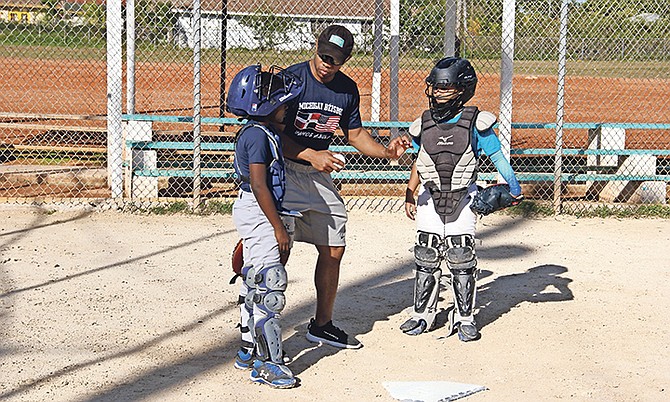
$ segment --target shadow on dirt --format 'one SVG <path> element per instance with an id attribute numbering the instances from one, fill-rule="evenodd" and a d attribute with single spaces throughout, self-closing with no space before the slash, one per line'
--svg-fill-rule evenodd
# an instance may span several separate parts
<path id="1" fill-rule="evenodd" d="M 382 267 L 376 276 L 368 277 L 339 289 L 335 323 L 351 334 L 365 334 L 371 332 L 376 322 L 385 321 L 412 305 L 414 259 L 409 251 L 393 265 Z M 100 401 L 139 400 L 158 396 L 164 391 L 194 380 L 205 373 L 226 366 L 231 367 L 239 342 L 239 331 L 230 323 L 230 328 L 208 348 L 200 349 L 178 360 L 168 360 L 153 369 L 148 369 L 118 384 L 85 396 L 81 401 Z M 480 285 L 477 301 L 479 327 L 485 327 L 524 302 L 539 303 L 571 300 L 573 296 L 568 286 L 572 280 L 560 275 L 567 272 L 567 267 L 545 264 L 530 269 L 525 272 L 501 276 Z M 158 334 L 150 341 L 128 347 L 92 360 L 76 362 L 65 367 L 50 369 L 50 374 L 12 386 L 8 384 L 0 398 L 15 397 L 52 381 L 57 381 L 75 372 L 115 359 L 140 356 L 159 346 L 159 343 L 181 336 L 186 332 L 193 331 L 238 308 L 232 300 L 225 307 L 194 319 L 177 328 Z M 283 327 L 297 329 L 293 335 L 284 340 L 284 346 L 289 356 L 295 356 L 290 366 L 293 372 L 298 375 L 325 357 L 338 353 L 340 349 L 325 345 L 317 345 L 305 340 L 306 327 L 314 309 L 314 301 L 311 297 L 307 302 L 291 305 L 290 300 L 283 318 Z M 508 260 L 513 264 L 519 257 L 533 253 L 533 249 L 521 246 L 511 246 L 488 248 L 481 246 L 476 252 L 490 260 L 495 259 Z M 510 227 L 503 225 L 495 227 L 487 227 L 477 235 L 481 239 L 503 235 Z M 444 288 L 440 304 L 443 309 L 450 304 L 451 294 Z M 222 383 L 247 379 L 248 373 L 240 373 L 239 379 L 227 379 Z M 480 281 L 494 274 L 490 271 L 482 270 Z M 86 274 L 112 266 L 92 267 Z M 205 239 L 201 238 L 179 245 L 186 246 Z M 360 319 L 360 309 L 366 309 L 365 320 Z M 114 264 L 133 264 L 136 258 Z M 356 263 L 345 258 L 344 265 Z M 444 325 L 444 317 L 440 318 L 438 325 Z M 523 225 L 522 220 L 509 225 Z M 4 293 L 19 293 L 21 289 Z"/>

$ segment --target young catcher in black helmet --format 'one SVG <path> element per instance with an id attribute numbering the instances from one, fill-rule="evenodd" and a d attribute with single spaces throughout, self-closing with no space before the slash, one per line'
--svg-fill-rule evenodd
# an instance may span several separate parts
<path id="1" fill-rule="evenodd" d="M 477 79 L 475 71 L 468 60 L 456 57 L 449 57 L 438 61 L 426 79 L 426 93 L 430 107 L 409 128 L 418 152 L 406 190 L 405 213 L 411 219 L 416 220 L 417 232 L 414 250 L 416 269 L 412 315 L 400 328 L 407 335 L 418 335 L 432 329 L 437 311 L 442 261 L 445 261 L 450 274 L 454 307 L 449 313 L 448 336 L 457 330 L 460 341 L 471 341 L 479 338 L 480 334 L 475 322 L 477 265 L 474 236 L 477 213 L 488 213 L 492 211 L 478 211 L 471 208 L 478 191 L 476 183 L 479 157 L 482 153 L 488 155 L 509 186 L 499 187 L 496 208 L 518 204 L 523 198 L 519 184 L 510 165 L 501 152 L 501 145 L 492 128 L 497 119 L 492 113 L 480 111 L 475 106 L 464 106 L 475 94 Z M 414 194 L 419 189 L 417 200 Z"/>

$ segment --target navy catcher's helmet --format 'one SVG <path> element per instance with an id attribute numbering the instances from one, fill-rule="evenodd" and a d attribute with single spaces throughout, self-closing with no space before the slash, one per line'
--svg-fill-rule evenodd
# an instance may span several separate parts
<path id="1" fill-rule="evenodd" d="M 468 60 L 457 57 L 444 58 L 437 62 L 426 79 L 427 86 L 425 92 L 429 100 L 431 115 L 436 122 L 453 117 L 462 110 L 464 104 L 474 96 L 477 82 L 476 72 Z M 449 89 L 454 88 L 460 91 L 459 95 L 452 99 L 448 99 L 437 97 L 434 93 L 435 89 Z"/>
<path id="2" fill-rule="evenodd" d="M 262 71 L 261 65 L 257 64 L 242 69 L 232 80 L 228 93 L 226 107 L 229 112 L 241 117 L 264 117 L 269 115 L 281 105 L 295 98 L 303 90 L 303 84 L 301 79 L 295 75 L 276 66 L 271 66 L 268 72 Z"/>

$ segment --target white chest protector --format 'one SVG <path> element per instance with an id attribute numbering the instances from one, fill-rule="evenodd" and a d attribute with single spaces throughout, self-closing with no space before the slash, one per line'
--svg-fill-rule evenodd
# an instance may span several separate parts
<path id="1" fill-rule="evenodd" d="M 467 194 L 468 187 L 477 180 L 477 160 L 474 150 L 476 146 L 473 142 L 473 129 L 479 110 L 475 107 L 465 107 L 458 122 L 451 124 L 438 124 L 433 121 L 429 111 L 424 112 L 421 119 L 421 145 L 416 162 L 417 170 L 421 182 L 431 193 L 437 213 L 444 219 L 461 211 L 462 205 L 461 201 Z"/>

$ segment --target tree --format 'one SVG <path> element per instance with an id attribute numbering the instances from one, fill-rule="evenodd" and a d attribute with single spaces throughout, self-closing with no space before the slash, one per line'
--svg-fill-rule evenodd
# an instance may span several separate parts
<path id="1" fill-rule="evenodd" d="M 296 24 L 291 17 L 276 15 L 269 6 L 263 5 L 256 10 L 253 14 L 242 16 L 240 23 L 250 28 L 253 33 L 254 38 L 259 45 L 260 50 L 274 49 L 277 45 L 288 42 L 290 39 L 291 32 L 293 32 Z"/>
<path id="2" fill-rule="evenodd" d="M 170 34 L 176 25 L 177 20 L 177 16 L 172 10 L 172 5 L 168 2 L 157 2 L 150 0 L 139 0 L 136 4 L 136 31 L 138 40 L 148 40 L 153 42 L 157 40 L 161 42 L 170 40 Z"/>
<path id="3" fill-rule="evenodd" d="M 624 2 L 613 0 L 587 0 L 582 3 L 576 3 L 570 14 L 570 30 L 577 36 L 586 38 L 603 36 L 606 31 L 607 38 L 665 38 L 670 32 L 669 18 L 670 10 L 670 1 L 646 0 L 639 0 L 632 2 Z M 634 18 L 644 13 L 657 13 L 660 18 L 654 21 L 648 21 L 642 18 Z"/>
<path id="4" fill-rule="evenodd" d="M 59 8 L 60 0 L 42 0 L 41 4 L 46 8 L 43 21 L 49 24 L 57 24 L 61 19 L 61 12 Z"/>
<path id="5" fill-rule="evenodd" d="M 105 11 L 105 7 L 101 4 L 90 3 L 86 3 L 82 5 L 82 15 L 85 24 L 101 28 L 105 27 L 105 21 L 106 16 Z"/>

